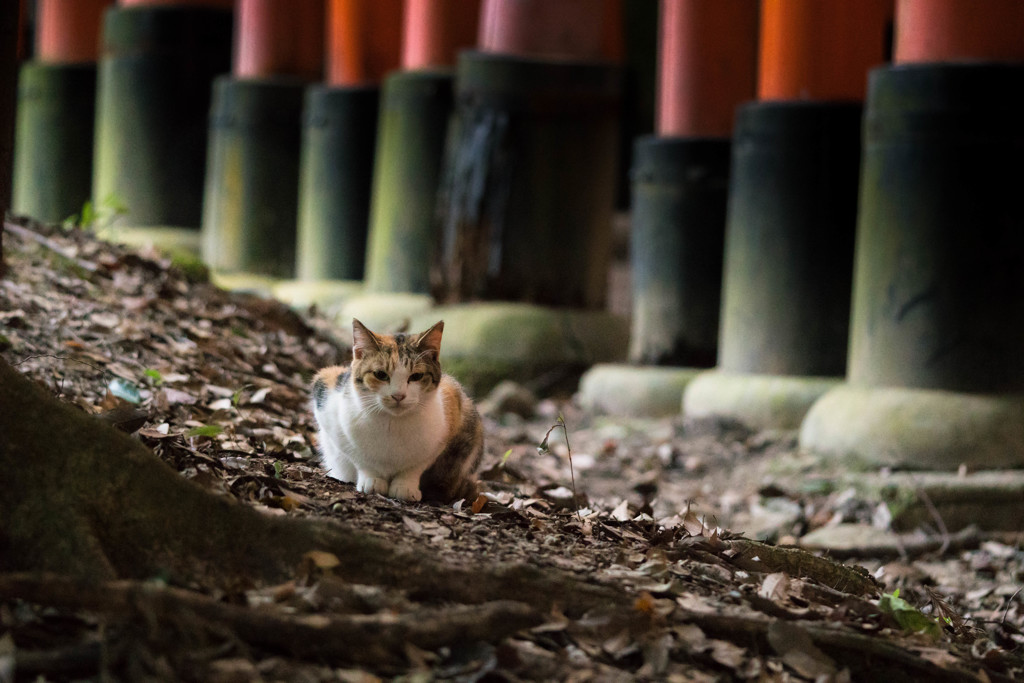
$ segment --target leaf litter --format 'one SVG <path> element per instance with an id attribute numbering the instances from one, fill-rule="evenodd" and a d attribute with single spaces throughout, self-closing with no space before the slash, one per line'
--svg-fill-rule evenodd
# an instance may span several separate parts
<path id="1" fill-rule="evenodd" d="M 18 676 L 63 679 L 53 665 L 61 648 L 136 647 L 160 678 L 218 680 L 518 680 L 855 680 L 878 670 L 905 679 L 1018 680 L 1023 676 L 1024 556 L 1019 535 L 991 535 L 968 547 L 898 559 L 863 557 L 844 565 L 791 547 L 807 531 L 832 524 L 886 522 L 875 505 L 844 492 L 808 489 L 795 495 L 765 482 L 770 461 L 795 454 L 792 433 L 750 433 L 738 425 L 622 420 L 586 414 L 567 396 L 544 397 L 530 410 L 486 413 L 487 446 L 479 498 L 449 506 L 413 505 L 361 493 L 326 477 L 316 460 L 307 384 L 318 367 L 344 361 L 348 352 L 331 322 L 314 310 L 297 313 L 274 301 L 223 291 L 158 252 L 112 246 L 85 233 L 18 221 L 3 241 L 10 272 L 0 283 L 0 354 L 57 397 L 132 434 L 186 479 L 270 514 L 335 518 L 461 567 L 516 561 L 569 572 L 581 581 L 616 585 L 633 597 L 630 607 L 593 610 L 572 620 L 557 609 L 539 626 L 496 642 L 474 642 L 471 636 L 429 652 L 408 646 L 405 660 L 356 665 L 351 661 L 314 661 L 242 641 L 234 634 L 199 652 L 172 638 L 134 641 L 93 615 L 40 607 L 17 600 L 0 601 L 0 674 L 20 663 Z M 418 607 L 399 591 L 347 583 L 332 573 L 339 561 L 328 553 L 310 553 L 286 585 L 250 587 L 237 596 L 208 596 L 285 614 L 412 615 Z M 553 421 L 564 430 L 565 444 L 549 439 Z M 79 678 L 98 676 L 86 666 Z"/>

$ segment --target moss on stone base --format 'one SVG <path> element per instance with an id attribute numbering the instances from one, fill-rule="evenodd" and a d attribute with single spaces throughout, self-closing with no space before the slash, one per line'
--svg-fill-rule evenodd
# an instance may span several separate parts
<path id="1" fill-rule="evenodd" d="M 274 288 L 279 281 L 278 279 L 264 275 L 244 272 L 238 273 L 227 273 L 212 271 L 210 280 L 213 284 L 223 289 L 227 290 L 247 293 L 266 298 L 272 298 Z"/>
<path id="2" fill-rule="evenodd" d="M 468 387 L 474 395 L 480 396 L 504 379 L 516 380 L 541 393 L 557 388 L 574 389 L 582 371 L 596 363 L 624 360 L 628 344 L 628 323 L 623 319 L 605 312 L 557 309 L 525 304 L 503 303 L 477 303 L 437 307 L 412 318 L 410 330 L 425 329 L 438 320 L 445 320 L 445 328 L 441 357 L 444 368 Z"/>
<path id="3" fill-rule="evenodd" d="M 365 325 L 375 332 L 391 333 L 399 330 L 420 331 L 427 329 L 436 319 L 429 323 L 413 322 L 413 319 L 433 308 L 433 298 L 425 294 L 403 293 L 365 292 L 347 299 L 341 307 L 337 318 L 339 326 L 351 330 L 352 318 L 358 319 Z"/>
<path id="4" fill-rule="evenodd" d="M 905 469 L 955 471 L 962 464 L 974 469 L 1024 467 L 1024 395 L 990 395 L 901 388 L 872 388 L 844 385 L 835 388 L 821 398 L 808 413 L 800 432 L 800 446 L 827 458 Z"/>
<path id="5" fill-rule="evenodd" d="M 363 285 L 362 281 L 344 280 L 315 280 L 311 281 L 291 280 L 284 280 L 275 284 L 272 291 L 275 297 L 295 309 L 304 309 L 315 306 L 329 317 L 336 319 L 339 324 L 345 322 L 339 317 L 345 303 L 363 293 Z"/>
<path id="6" fill-rule="evenodd" d="M 579 393 L 579 400 L 582 406 L 597 413 L 633 417 L 664 417 L 680 414 L 683 391 L 688 383 L 703 371 L 691 368 L 639 366 L 608 364 L 598 364 L 587 371 L 581 379 Z"/>
<path id="7" fill-rule="evenodd" d="M 797 429 L 809 409 L 820 396 L 840 383 L 840 378 L 832 378 L 728 373 L 716 371 L 708 371 L 698 376 L 687 386 L 683 399 L 683 414 L 689 418 L 714 418 L 735 420 L 752 429 Z"/>

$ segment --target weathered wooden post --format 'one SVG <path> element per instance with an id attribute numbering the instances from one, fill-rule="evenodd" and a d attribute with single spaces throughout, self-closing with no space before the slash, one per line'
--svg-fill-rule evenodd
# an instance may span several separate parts
<path id="1" fill-rule="evenodd" d="M 734 133 L 727 219 L 718 368 L 695 379 L 686 389 L 684 411 L 688 417 L 719 417 L 735 419 L 757 428 L 796 428 L 815 399 L 841 379 L 845 372 L 859 164 L 862 105 L 868 69 L 884 61 L 891 0 L 822 3 L 815 0 L 766 0 L 762 3 L 758 101 L 740 109 Z"/>
<path id="2" fill-rule="evenodd" d="M 904 469 L 1008 468 L 1024 466 L 1024 286 L 1024 206 L 1020 199 L 1024 168 L 1016 159 L 1024 148 L 1024 43 L 1020 41 L 1024 4 L 999 0 L 980 5 L 964 0 L 902 0 L 897 4 L 895 64 L 872 71 L 867 103 L 848 374 L 849 383 L 824 395 L 808 414 L 799 437 L 805 449 L 829 456 Z"/>
<path id="3" fill-rule="evenodd" d="M 297 278 L 305 281 L 328 280 L 363 280 L 380 95 L 380 82 L 386 73 L 399 66 L 403 9 L 403 0 L 330 0 L 328 5 L 327 76 L 325 84 L 312 86 L 306 91 L 299 198 Z"/>
<path id="4" fill-rule="evenodd" d="M 302 106 L 305 86 L 322 78 L 325 12 L 323 0 L 238 0 L 233 74 L 217 78 L 209 121 L 210 137 L 203 215 L 203 258 L 214 268 L 224 273 L 250 273 L 273 277 L 291 277 L 295 274 Z"/>
<path id="5" fill-rule="evenodd" d="M 128 211 L 116 221 L 116 238 L 128 241 L 145 241 L 197 250 L 201 216 L 211 81 L 230 69 L 230 42 L 233 24 L 230 1 L 171 2 L 167 0 L 123 0 L 105 14 L 98 80 L 92 198 L 95 206 L 117 203 Z"/>
<path id="6" fill-rule="evenodd" d="M 435 214 L 443 151 L 452 107 L 452 68 L 459 50 L 475 44 L 480 0 L 407 0 L 401 71 L 386 77 L 383 87 L 366 264 L 366 286 L 370 291 L 428 293 L 432 250 L 436 243 Z"/>
<path id="7" fill-rule="evenodd" d="M 103 12 L 114 0 L 82 0 L 78 2 L 63 0 L 40 0 L 36 6 L 35 59 L 24 63 L 20 70 L 12 211 L 48 222 L 57 222 L 77 214 L 91 197 L 97 62 Z"/>
<path id="8" fill-rule="evenodd" d="M 595 9 L 608 3 L 487 2 L 481 28 L 481 50 L 460 55 L 456 81 L 456 113 L 445 163 L 444 187 L 439 212 L 443 233 L 436 289 L 447 300 L 493 299 L 596 309 L 604 305 L 610 256 L 621 93 L 621 70 L 605 53 L 607 28 L 618 15 L 613 12 L 604 23 Z"/>

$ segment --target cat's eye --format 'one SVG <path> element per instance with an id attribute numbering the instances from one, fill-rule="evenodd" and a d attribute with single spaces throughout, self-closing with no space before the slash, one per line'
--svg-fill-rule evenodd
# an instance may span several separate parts
<path id="1" fill-rule="evenodd" d="M 412 382 L 416 382 L 420 381 L 423 377 L 423 373 L 422 373 L 416 372 L 418 373 L 414 373 L 409 376 L 409 381 Z"/>
<path id="2" fill-rule="evenodd" d="M 389 381 L 389 374 L 382 370 L 378 370 L 373 373 L 376 379 L 383 381 Z"/>

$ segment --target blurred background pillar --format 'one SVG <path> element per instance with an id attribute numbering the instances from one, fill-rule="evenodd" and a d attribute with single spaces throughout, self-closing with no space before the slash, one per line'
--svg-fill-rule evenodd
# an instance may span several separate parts
<path id="1" fill-rule="evenodd" d="M 738 112 L 732 148 L 717 372 L 703 374 L 687 387 L 683 411 L 690 417 L 724 416 L 758 428 L 796 428 L 815 399 L 841 379 L 845 372 L 860 151 L 862 105 L 869 69 L 887 60 L 892 0 L 762 0 L 757 102 L 746 104 Z"/>
<path id="2" fill-rule="evenodd" d="M 114 223 L 118 240 L 143 241 L 197 250 L 201 217 L 210 91 L 213 78 L 230 70 L 230 45 L 233 21 L 229 2 L 215 0 L 183 2 L 124 0 L 106 11 L 98 76 L 95 144 L 93 166 L 93 203 L 96 213 L 108 213 L 117 205 L 127 212 Z"/>
<path id="3" fill-rule="evenodd" d="M 232 74 L 216 79 L 209 122 L 210 136 L 203 214 L 203 257 L 218 273 L 248 273 L 277 278 L 291 277 L 295 274 L 302 116 L 304 88 L 323 77 L 325 9 L 324 0 L 238 0 Z"/>
<path id="4" fill-rule="evenodd" d="M 480 0 L 406 0 L 401 70 L 387 77 L 383 85 L 370 215 L 370 229 L 366 259 L 366 286 L 370 291 L 425 293 L 429 291 L 431 262 L 437 241 L 435 215 L 442 160 L 452 107 L 453 64 L 459 50 L 475 45 Z"/>
<path id="5" fill-rule="evenodd" d="M 631 269 L 631 324 L 628 353 L 629 365 L 601 364 L 592 368 L 582 377 L 577 398 L 584 407 L 610 415 L 661 416 L 678 415 L 685 386 L 703 369 L 714 365 L 716 357 L 731 130 L 736 106 L 754 97 L 756 81 L 758 0 L 726 0 L 710 3 L 699 0 L 661 0 L 659 7 L 655 132 L 633 140 L 631 174 L 632 206 L 629 249 Z"/>
<path id="6" fill-rule="evenodd" d="M 895 64 L 872 71 L 867 104 L 848 374 L 849 384 L 825 395 L 806 418 L 800 440 L 809 451 L 877 466 L 953 471 L 1024 466 L 1024 306 L 1024 203 L 1020 200 L 1024 168 L 1017 160 L 1024 149 L 1024 43 L 1019 39 L 1024 22 L 1024 3 L 1000 0 L 980 4 L 962 0 L 898 0 L 896 18 Z"/>
<path id="7" fill-rule="evenodd" d="M 611 251 L 611 226 L 615 197 L 621 100 L 622 8 L 619 0 L 558 2 L 487 0 L 481 24 L 480 51 L 461 53 L 456 78 L 456 113 L 445 162 L 444 190 L 438 212 L 443 231 L 441 261 L 434 283 L 440 298 L 452 301 L 489 299 L 594 309 L 604 308 Z"/>
<path id="8" fill-rule="evenodd" d="M 402 35 L 403 0 L 329 0 L 327 7 L 327 83 L 309 87 L 306 94 L 299 199 L 297 276 L 304 281 L 327 280 L 363 280 L 380 95 L 380 83 L 385 74 L 399 67 Z"/>
<path id="9" fill-rule="evenodd" d="M 15 114 L 17 94 L 17 65 L 19 60 L 24 58 L 27 52 L 26 38 L 24 29 L 27 19 L 27 5 L 23 0 L 18 3 L 7 2 L 0 10 L 0 211 L 6 212 L 10 209 L 12 196 L 11 190 L 12 186 L 11 179 L 13 168 Z M 0 229 L 0 277 L 4 276 L 5 266 L 3 257 L 2 232 Z"/>
<path id="10" fill-rule="evenodd" d="M 91 196 L 95 116 L 97 63 L 103 12 L 114 0 L 37 0 L 35 8 L 35 58 L 22 64 L 20 72 L 14 163 L 13 211 L 47 222 L 58 222 L 79 214 Z"/>
<path id="11" fill-rule="evenodd" d="M 755 96 L 759 2 L 755 0 L 722 0 L 711 4 L 697 0 L 661 0 L 656 134 L 635 141 L 633 166 L 632 287 L 633 298 L 630 361 L 643 364 L 709 367 L 716 363 L 724 233 L 730 147 L 736 107 Z"/>

